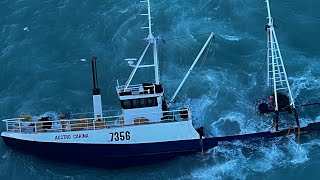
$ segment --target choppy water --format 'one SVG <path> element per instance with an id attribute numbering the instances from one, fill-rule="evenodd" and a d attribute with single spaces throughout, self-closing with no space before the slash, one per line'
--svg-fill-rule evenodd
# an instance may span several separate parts
<path id="1" fill-rule="evenodd" d="M 147 33 L 139 28 L 147 21 L 140 14 L 144 8 L 138 1 L 120 0 L 50 0 L 42 1 L 20 0 L 0 0 L 0 119 L 28 113 L 37 114 L 51 111 L 62 112 L 68 110 L 74 112 L 92 111 L 91 102 L 91 87 L 90 60 L 93 55 L 98 56 L 100 83 L 103 93 L 103 102 L 105 109 L 119 108 L 115 91 L 116 79 L 124 83 L 130 72 L 124 59 L 130 57 L 138 57 L 143 50 L 145 44 L 141 40 Z M 220 135 L 250 132 L 266 129 L 270 124 L 270 120 L 257 116 L 253 110 L 253 101 L 257 98 L 268 94 L 263 74 L 258 72 L 264 60 L 266 51 L 266 34 L 264 30 L 267 20 L 264 0 L 152 0 L 155 34 L 167 42 L 159 44 L 159 50 L 162 81 L 165 85 L 166 95 L 170 98 L 208 36 L 191 36 L 212 31 L 217 35 L 215 41 L 205 60 L 201 60 L 191 75 L 177 99 L 178 105 L 187 105 L 191 107 L 197 124 L 205 124 L 206 129 L 213 135 Z M 251 144 L 244 142 L 237 142 L 230 144 L 223 144 L 203 154 L 179 158 L 175 160 L 150 166 L 117 170 L 96 169 L 72 165 L 49 162 L 8 149 L 1 140 L 0 147 L 0 179 L 290 179 L 319 179 L 320 151 L 320 141 L 317 135 L 310 135 L 297 143 L 294 137 L 276 139 L 272 142 Z M 320 1 L 312 0 L 272 0 L 271 5 L 279 41 L 294 95 L 298 104 L 319 101 L 320 97 L 319 49 Z M 303 109 L 300 113 L 303 124 L 320 118 L 319 107 Z M 151 80 L 152 74 L 145 70 L 133 81 L 137 82 Z M 191 37 L 173 40 L 172 38 L 188 36 Z M 5 124 L 0 124 L 0 130 L 5 130 Z M 22 30 L 27 26 L 29 31 Z"/>

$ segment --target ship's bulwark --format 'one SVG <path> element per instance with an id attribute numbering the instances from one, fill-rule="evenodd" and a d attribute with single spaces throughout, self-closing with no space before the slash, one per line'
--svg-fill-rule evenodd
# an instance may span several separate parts
<path id="1" fill-rule="evenodd" d="M 263 142 L 274 138 L 289 135 L 288 132 L 298 132 L 297 128 L 293 129 L 287 129 L 276 132 L 263 132 L 248 134 L 230 136 L 206 138 L 201 141 L 200 139 L 151 143 L 131 144 L 96 144 L 74 143 L 41 142 L 21 140 L 3 136 L 2 137 L 6 145 L 15 149 L 18 150 L 36 155 L 50 160 L 71 163 L 100 167 L 104 167 L 114 169 L 135 166 L 151 164 L 172 159 L 178 157 L 178 156 L 189 155 L 208 150 L 209 149 L 218 146 L 219 142 L 231 142 L 237 140 L 247 141 L 245 143 L 251 143 L 259 141 Z M 320 122 L 316 123 L 312 123 L 307 126 L 300 129 L 301 133 L 301 136 L 306 133 L 311 133 L 320 130 Z"/>

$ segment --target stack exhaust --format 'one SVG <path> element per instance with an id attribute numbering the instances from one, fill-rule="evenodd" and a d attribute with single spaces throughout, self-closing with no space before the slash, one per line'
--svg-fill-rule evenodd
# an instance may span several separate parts
<path id="1" fill-rule="evenodd" d="M 96 63 L 97 57 L 94 56 L 92 59 L 92 68 L 93 86 L 93 100 L 94 116 L 95 120 L 101 120 L 102 118 L 102 108 L 101 95 L 101 91 L 99 87 L 98 89 L 98 81 L 97 72 Z"/>

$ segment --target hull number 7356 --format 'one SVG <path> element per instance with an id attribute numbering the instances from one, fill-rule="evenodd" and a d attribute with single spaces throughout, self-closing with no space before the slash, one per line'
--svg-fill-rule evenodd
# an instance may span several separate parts
<path id="1" fill-rule="evenodd" d="M 111 139 L 109 140 L 114 141 L 119 141 L 130 140 L 130 132 L 128 131 L 121 131 L 119 132 L 114 132 L 108 133 L 111 135 Z"/>

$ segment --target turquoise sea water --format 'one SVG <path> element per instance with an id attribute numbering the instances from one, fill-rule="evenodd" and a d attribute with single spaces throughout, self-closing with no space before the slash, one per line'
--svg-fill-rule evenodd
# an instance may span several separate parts
<path id="1" fill-rule="evenodd" d="M 138 1 L 120 0 L 50 0 L 42 1 L 20 0 L 0 0 L 0 120 L 25 114 L 40 114 L 48 112 L 81 112 L 92 111 L 90 58 L 94 55 L 98 56 L 98 70 L 104 109 L 119 109 L 115 88 L 117 79 L 123 84 L 132 70 L 126 65 L 125 58 L 139 57 L 145 46 L 143 39 L 148 33 L 139 27 L 143 27 L 147 20 L 138 14 L 146 12 L 146 7 Z M 264 0 L 152 0 L 153 27 L 154 35 L 166 41 L 159 41 L 159 51 L 162 80 L 167 97 L 170 98 L 207 38 L 210 34 L 198 35 L 212 31 L 217 35 L 206 59 L 201 59 L 177 98 L 177 106 L 190 106 L 196 124 L 204 124 L 207 131 L 212 135 L 222 135 L 251 132 L 267 129 L 270 125 L 270 118 L 256 116 L 253 103 L 255 99 L 262 96 L 267 97 L 269 91 L 265 85 L 265 70 L 260 71 L 266 52 L 266 8 Z M 293 136 L 261 144 L 251 144 L 247 142 L 236 142 L 229 144 L 223 144 L 204 153 L 154 165 L 117 170 L 100 169 L 46 161 L 30 155 L 20 153 L 9 149 L 0 140 L 0 179 L 144 179 L 306 179 L 320 179 L 320 140 L 317 134 L 302 138 L 299 144 Z M 315 0 L 284 0 L 280 1 L 272 0 L 271 5 L 277 34 L 293 93 L 298 104 L 308 103 L 320 101 L 320 53 L 319 49 L 320 10 L 320 2 Z M 302 124 L 320 119 L 320 106 L 299 110 Z M 139 72 L 133 83 L 152 80 L 152 72 L 145 70 Z M 5 130 L 5 124 L 0 124 L 0 131 Z"/>

